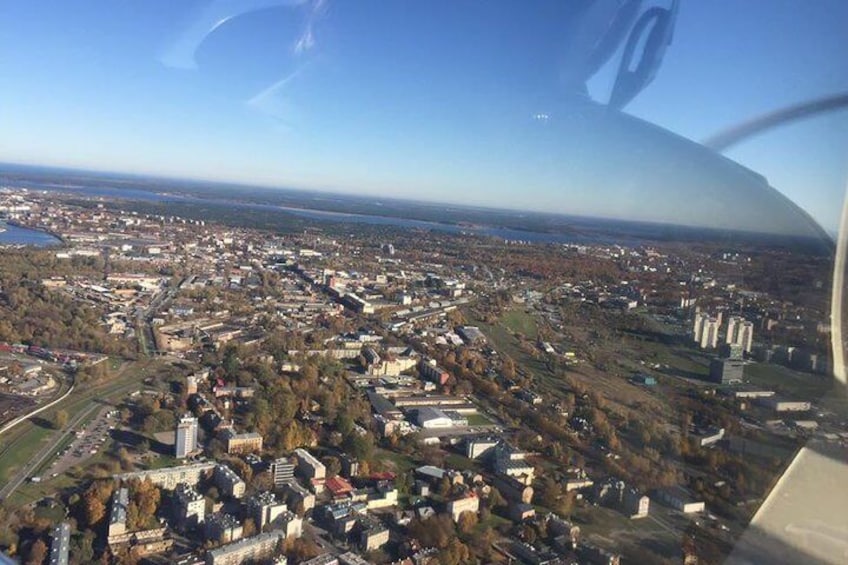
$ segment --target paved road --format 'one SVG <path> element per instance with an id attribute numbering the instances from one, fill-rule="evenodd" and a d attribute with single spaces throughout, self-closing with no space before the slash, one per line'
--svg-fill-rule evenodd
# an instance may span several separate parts
<path id="1" fill-rule="evenodd" d="M 46 410 L 60 402 L 69 396 L 73 391 L 76 386 L 72 384 L 68 391 L 58 398 L 38 408 L 27 414 L 20 416 L 9 422 L 0 429 L 0 434 L 4 433 L 21 422 L 45 410 Z"/>
<path id="2" fill-rule="evenodd" d="M 49 442 L 42 450 L 38 452 L 34 458 L 21 467 L 2 489 L 0 489 L 0 500 L 4 500 L 13 494 L 16 489 L 26 480 L 30 472 L 38 468 L 43 461 L 54 453 L 57 447 L 66 437 L 74 432 L 74 428 L 89 414 L 99 406 L 94 405 L 89 408 L 77 414 L 60 433 Z"/>
<path id="3" fill-rule="evenodd" d="M 28 463 L 23 468 L 19 469 L 9 478 L 7 483 L 0 491 L 0 500 L 5 499 L 20 486 L 27 476 L 31 469 L 35 469 L 43 461 L 47 454 L 55 452 L 56 448 L 70 429 L 92 410 L 102 406 L 102 402 L 98 402 L 120 394 L 124 394 L 137 387 L 145 374 L 135 375 L 136 379 L 126 380 L 122 370 L 119 375 L 106 383 L 77 389 L 77 394 L 60 404 L 68 413 L 75 414 L 73 422 L 69 424 L 68 429 L 60 433 L 57 438 L 51 438 L 47 446 L 40 451 L 33 460 L 36 464 Z M 22 432 L 16 436 L 11 432 L 7 438 L 8 442 L 0 450 L 0 458 L 19 447 L 20 442 L 28 438 L 29 432 Z"/>
<path id="4" fill-rule="evenodd" d="M 156 346 L 154 334 L 152 326 L 152 320 L 156 315 L 164 306 L 172 301 L 178 289 L 174 287 L 165 289 L 153 296 L 150 303 L 146 309 L 139 309 L 137 312 L 137 331 L 143 354 L 151 357 L 156 351 Z"/>

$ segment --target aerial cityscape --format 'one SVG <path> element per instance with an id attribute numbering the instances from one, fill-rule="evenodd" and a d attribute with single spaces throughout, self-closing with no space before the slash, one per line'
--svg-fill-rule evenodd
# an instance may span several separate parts
<path id="1" fill-rule="evenodd" d="M 830 265 L 829 250 L 787 246 L 785 239 L 680 242 L 630 239 L 630 244 L 531 242 L 469 232 L 285 216 L 276 229 L 254 228 L 256 207 L 236 203 L 220 208 L 191 199 L 192 217 L 180 216 L 176 201 L 71 189 L 17 172 L 3 178 L 0 201 L 6 224 L 2 269 L 0 477 L 3 527 L 0 548 L 29 562 L 208 563 L 570 563 L 719 562 L 728 555 L 796 451 L 810 441 L 838 448 L 848 440 L 843 404 L 830 395 L 827 311 Z"/>
<path id="2" fill-rule="evenodd" d="M 0 10 L 0 549 L 0 565 L 789 565 L 848 564 L 848 111 L 848 70 L 844 55 L 848 2 L 749 0 L 453 0 L 446 2 L 303 0 L 9 1 Z"/>

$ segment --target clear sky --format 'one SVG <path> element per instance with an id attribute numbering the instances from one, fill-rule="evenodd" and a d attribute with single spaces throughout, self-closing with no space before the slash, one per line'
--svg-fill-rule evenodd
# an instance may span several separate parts
<path id="1" fill-rule="evenodd" d="M 593 127 L 565 78 L 573 68 L 578 14 L 589 0 L 419 2 L 311 0 L 5 0 L 0 5 L 0 161 L 52 165 L 329 190 L 581 214 L 706 224 L 702 208 L 664 197 L 698 184 L 685 176 L 686 163 L 652 181 L 649 173 L 662 165 L 639 158 L 644 148 L 607 140 L 608 130 Z M 696 141 L 772 109 L 848 89 L 844 25 L 848 22 L 848 3 L 843 0 L 683 0 L 673 41 L 655 80 L 625 111 Z M 848 175 L 848 115 L 843 111 L 781 128 L 733 148 L 727 155 L 760 173 L 832 231 L 836 225 Z M 607 100 L 617 56 L 589 82 L 589 92 L 596 100 Z M 627 184 L 630 177 L 641 179 L 637 190 Z M 664 0 L 646 0 L 645 5 L 668 5 Z"/>

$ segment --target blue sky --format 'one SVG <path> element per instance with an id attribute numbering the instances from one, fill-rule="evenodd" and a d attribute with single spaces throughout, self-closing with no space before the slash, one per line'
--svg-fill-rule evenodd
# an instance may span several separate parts
<path id="1" fill-rule="evenodd" d="M 744 214 L 734 209 L 732 191 L 719 194 L 720 206 L 685 205 L 709 192 L 710 180 L 688 178 L 686 162 L 655 178 L 650 173 L 663 167 L 641 146 L 608 139 L 612 132 L 591 126 L 592 110 L 575 101 L 564 78 L 572 67 L 579 2 L 435 2 L 236 0 L 189 1 L 157 0 L 8 0 L 0 5 L 0 161 L 54 165 L 329 190 L 602 216 L 719 225 L 758 221 L 755 202 Z M 848 21 L 848 1 L 718 0 L 707 2 L 683 0 L 673 42 L 655 81 L 625 111 L 696 141 L 769 110 L 848 89 L 843 23 Z M 777 129 L 733 148 L 726 155 L 757 171 L 832 231 L 836 225 L 848 175 L 848 116 L 844 111 Z M 588 83 L 590 95 L 606 101 L 618 55 Z"/>

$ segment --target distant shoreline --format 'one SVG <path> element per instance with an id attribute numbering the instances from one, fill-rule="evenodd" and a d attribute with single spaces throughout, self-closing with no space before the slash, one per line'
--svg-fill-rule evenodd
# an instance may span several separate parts
<path id="1" fill-rule="evenodd" d="M 24 229 L 41 232 L 51 236 L 63 243 L 66 243 L 62 235 L 47 228 L 39 226 L 34 226 L 26 224 L 21 223 L 16 220 L 6 220 L 5 223 L 12 226 Z"/>
<path id="2" fill-rule="evenodd" d="M 39 226 L 34 226 L 28 225 L 13 219 L 6 219 L 1 222 L 5 225 L 0 225 L 0 234 L 8 232 L 7 226 L 31 232 L 35 232 L 49 236 L 56 241 L 51 244 L 60 245 L 67 245 L 65 239 L 59 234 L 49 229 Z M 50 245 L 46 242 L 21 242 L 17 243 L 11 242 L 0 242 L 0 245 L 7 246 L 26 246 L 30 245 L 40 247 L 46 247 Z"/>

